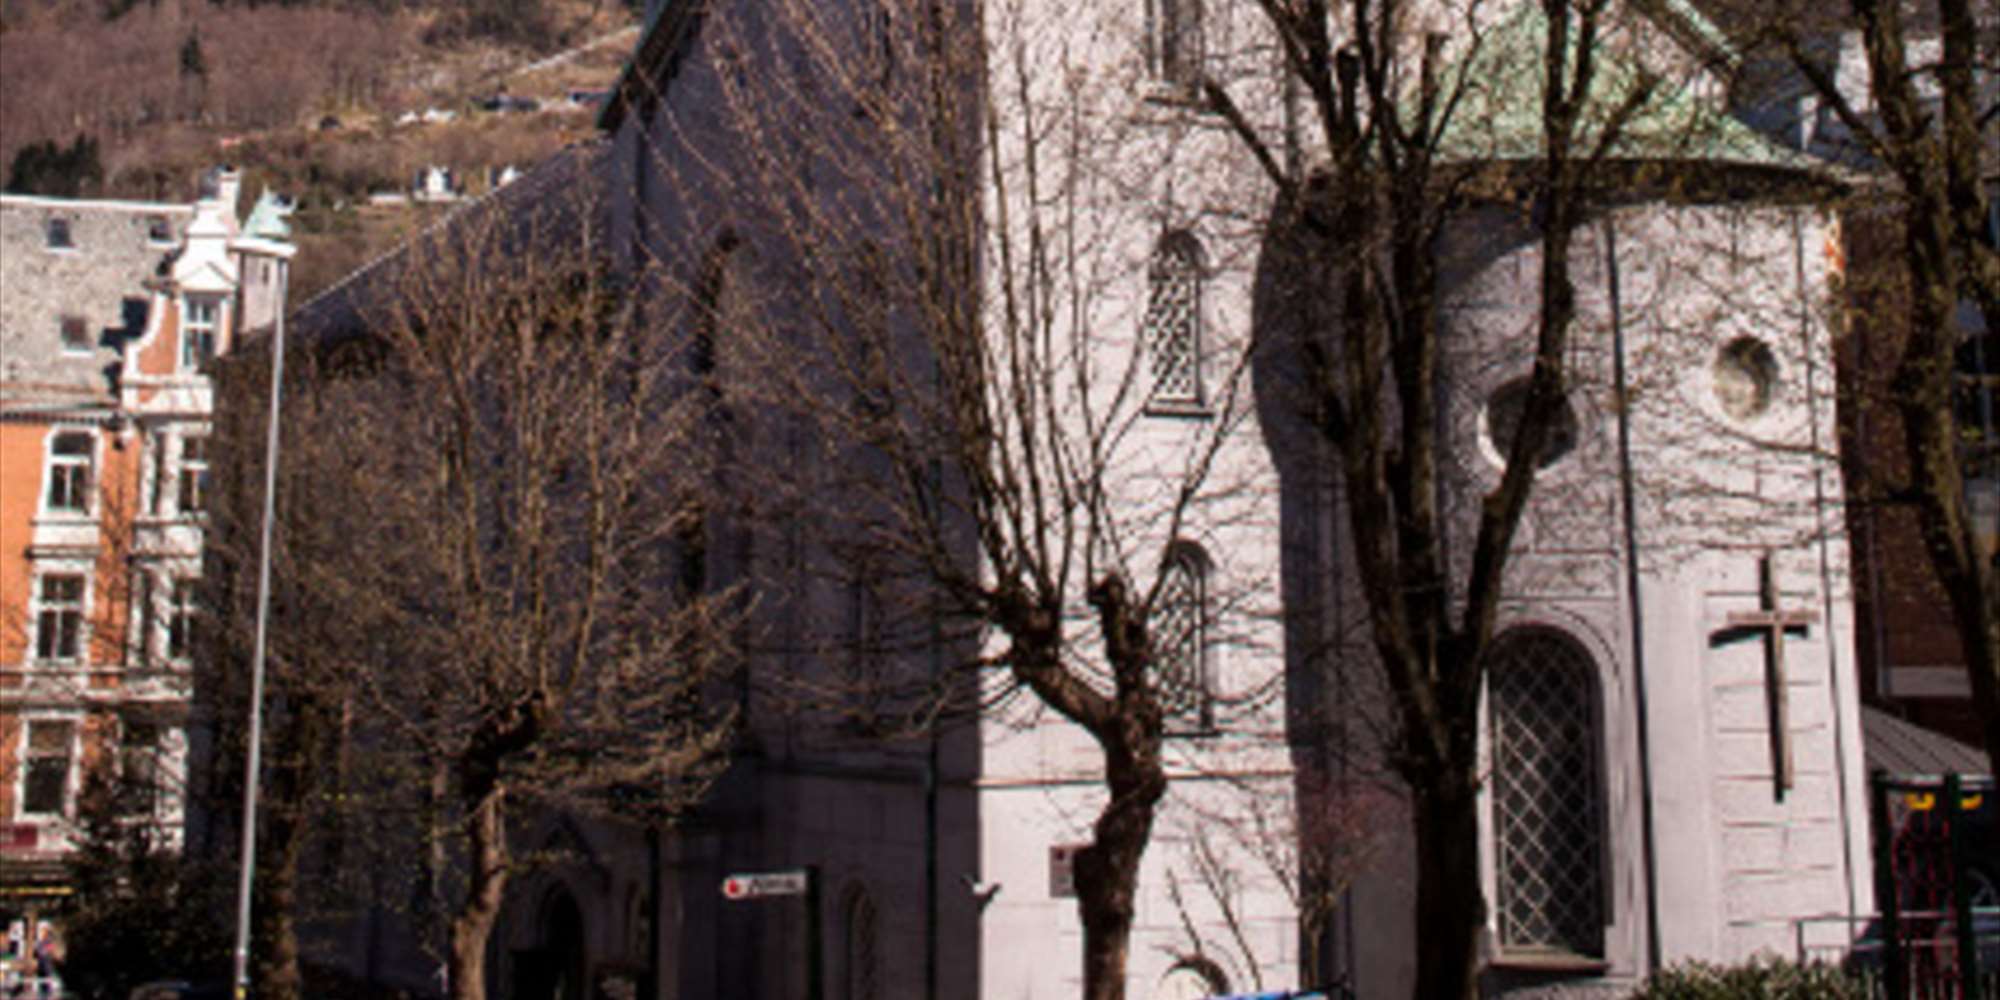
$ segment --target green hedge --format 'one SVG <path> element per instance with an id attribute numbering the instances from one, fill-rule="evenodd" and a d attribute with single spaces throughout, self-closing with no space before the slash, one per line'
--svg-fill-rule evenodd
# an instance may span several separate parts
<path id="1" fill-rule="evenodd" d="M 1742 965 L 1724 966 L 1693 962 L 1666 969 L 1647 980 L 1633 996 L 1632 1000 L 1868 1000 L 1871 994 L 1864 983 L 1836 966 L 1818 962 L 1800 963 L 1774 958 L 1762 958 Z"/>

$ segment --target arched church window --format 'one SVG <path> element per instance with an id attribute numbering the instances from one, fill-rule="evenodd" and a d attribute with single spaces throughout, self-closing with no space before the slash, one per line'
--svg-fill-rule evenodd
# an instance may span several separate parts
<path id="1" fill-rule="evenodd" d="M 1213 728 L 1213 687 L 1207 647 L 1209 559 L 1199 546 L 1183 541 L 1170 546 L 1161 570 L 1162 577 L 1151 620 L 1156 690 L 1170 723 L 1188 731 L 1207 732 Z"/>
<path id="2" fill-rule="evenodd" d="M 1151 363 L 1153 384 L 1150 401 L 1158 407 L 1183 410 L 1200 407 L 1204 401 L 1201 373 L 1201 295 L 1203 255 L 1199 241 L 1184 231 L 1167 234 L 1155 249 L 1148 272 L 1149 295 L 1141 335 Z"/>
<path id="3" fill-rule="evenodd" d="M 1147 0 L 1149 69 L 1156 80 L 1182 90 L 1192 91 L 1200 85 L 1205 53 L 1203 0 Z"/>
<path id="4" fill-rule="evenodd" d="M 1178 960 L 1162 978 L 1151 996 L 1153 1000 L 1200 1000 L 1229 994 L 1231 990 L 1228 977 L 1214 961 L 1202 955 L 1189 955 Z"/>
<path id="5" fill-rule="evenodd" d="M 1500 948 L 1512 953 L 1551 953 L 1596 958 L 1603 956 L 1606 901 L 1603 785 L 1599 765 L 1600 734 L 1595 663 L 1576 642 L 1550 628 L 1515 629 L 1497 640 L 1489 653 L 1492 772 L 1491 788 Z"/>
<path id="6" fill-rule="evenodd" d="M 849 888 L 844 909 L 844 964 L 841 1000 L 876 1000 L 879 996 L 879 966 L 876 906 L 865 887 L 857 884 Z"/>

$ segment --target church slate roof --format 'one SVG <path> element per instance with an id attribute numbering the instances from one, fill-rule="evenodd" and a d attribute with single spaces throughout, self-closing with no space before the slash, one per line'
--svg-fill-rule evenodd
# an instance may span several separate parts
<path id="1" fill-rule="evenodd" d="M 481 226 L 543 227 L 531 237 L 551 242 L 558 252 L 579 252 L 582 247 L 565 244 L 546 226 L 561 226 L 578 207 L 602 205 L 593 199 L 605 190 L 602 175 L 610 145 L 601 137 L 572 143 L 525 171 L 521 177 L 476 199 L 460 203 L 422 231 L 361 265 L 292 311 L 298 335 L 331 346 L 365 334 L 369 324 L 397 298 L 397 284 L 411 265 L 413 255 L 436 253 Z"/>

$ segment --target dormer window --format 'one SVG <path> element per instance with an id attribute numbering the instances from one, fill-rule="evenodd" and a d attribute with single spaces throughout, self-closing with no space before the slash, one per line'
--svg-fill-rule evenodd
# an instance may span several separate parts
<path id="1" fill-rule="evenodd" d="M 45 224 L 46 246 L 52 250 L 76 249 L 70 219 L 62 217 L 48 218 Z"/>
<path id="2" fill-rule="evenodd" d="M 218 298 L 190 296 L 184 299 L 180 360 L 182 370 L 196 370 L 211 360 L 215 353 L 221 306 Z"/>
<path id="3" fill-rule="evenodd" d="M 88 353 L 91 347 L 87 323 L 82 316 L 64 315 L 60 320 L 60 332 L 62 348 L 67 353 Z"/>

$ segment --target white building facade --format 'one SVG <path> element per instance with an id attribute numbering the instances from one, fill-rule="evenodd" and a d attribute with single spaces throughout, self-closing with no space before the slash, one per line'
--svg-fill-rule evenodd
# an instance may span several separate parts
<path id="1" fill-rule="evenodd" d="M 853 261 L 970 261 L 972 311 L 998 399 L 1033 403 L 994 418 L 1008 441 L 1031 422 L 1054 454 L 1009 452 L 1021 479 L 1054 482 L 1081 468 L 1087 489 L 1023 508 L 1075 545 L 1058 566 L 1065 646 L 1083 666 L 1099 651 L 1088 587 L 1111 572 L 1149 594 L 1161 689 L 1169 691 L 1168 791 L 1142 871 L 1126 984 L 1131 997 L 1193 997 L 1345 982 L 1367 997 L 1408 991 L 1412 885 L 1400 793 L 1382 774 L 1366 627 L 1333 454 L 1286 395 L 1288 316 L 1259 291 L 1286 263 L 1269 258 L 1275 187 L 1198 86 L 1220 81 L 1275 150 L 1310 158 L 1309 106 L 1275 74 L 1275 44 L 1253 5 L 1023 1 L 973 7 L 658 4 L 605 119 L 615 227 L 667 299 L 694 302 L 703 373 L 785 360 L 803 370 L 849 364 L 803 330 L 860 322 Z M 1791 953 L 1801 923 L 1872 909 L 1832 394 L 1830 310 L 1838 279 L 1838 228 L 1804 196 L 1825 182 L 1814 165 L 1701 108 L 1720 91 L 1675 40 L 1714 33 L 1690 8 L 1660 14 L 1625 13 L 1611 50 L 1674 81 L 1625 158 L 1661 163 L 1663 174 L 1601 205 L 1578 234 L 1569 410 L 1518 538 L 1482 725 L 1488 750 L 1481 864 L 1490 911 L 1485 981 L 1494 992 L 1618 988 L 1666 963 Z M 806 984 L 812 924 L 794 902 L 727 903 L 716 890 L 727 873 L 817 866 L 822 977 L 834 996 L 1072 997 L 1081 991 L 1082 930 L 1064 870 L 1104 803 L 1102 754 L 1090 738 L 995 668 L 981 672 L 976 710 L 933 735 L 893 741 L 777 692 L 837 673 L 859 648 L 877 673 L 939 677 L 1005 651 L 1005 637 L 932 617 L 928 641 L 866 642 L 876 618 L 827 508 L 869 509 L 849 466 L 816 501 L 762 511 L 710 534 L 706 571 L 719 583 L 773 583 L 749 628 L 771 641 L 739 696 L 750 738 L 715 804 L 669 843 L 656 936 L 664 996 L 794 996 Z M 1469 203 L 1442 248 L 1447 338 L 1439 420 L 1454 471 L 1442 488 L 1462 532 L 1497 474 L 1531 352 L 1539 246 L 1524 212 Z M 792 470 L 845 462 L 844 452 L 746 397 L 734 419 Z M 1525 160 L 1504 120 L 1516 94 L 1496 82 L 1453 152 L 1466 160 Z M 915 333 L 888 357 L 920 391 L 943 346 Z M 885 329 L 922 328 L 921 305 L 889 290 Z M 1520 8 L 1502 4 L 1477 25 L 1498 46 Z M 1329 913 L 1300 893 L 1328 880 L 1346 888 Z M 776 538 L 750 538 L 757 518 L 789 526 Z M 935 51 L 978 51 L 974 60 L 917 59 Z"/>

